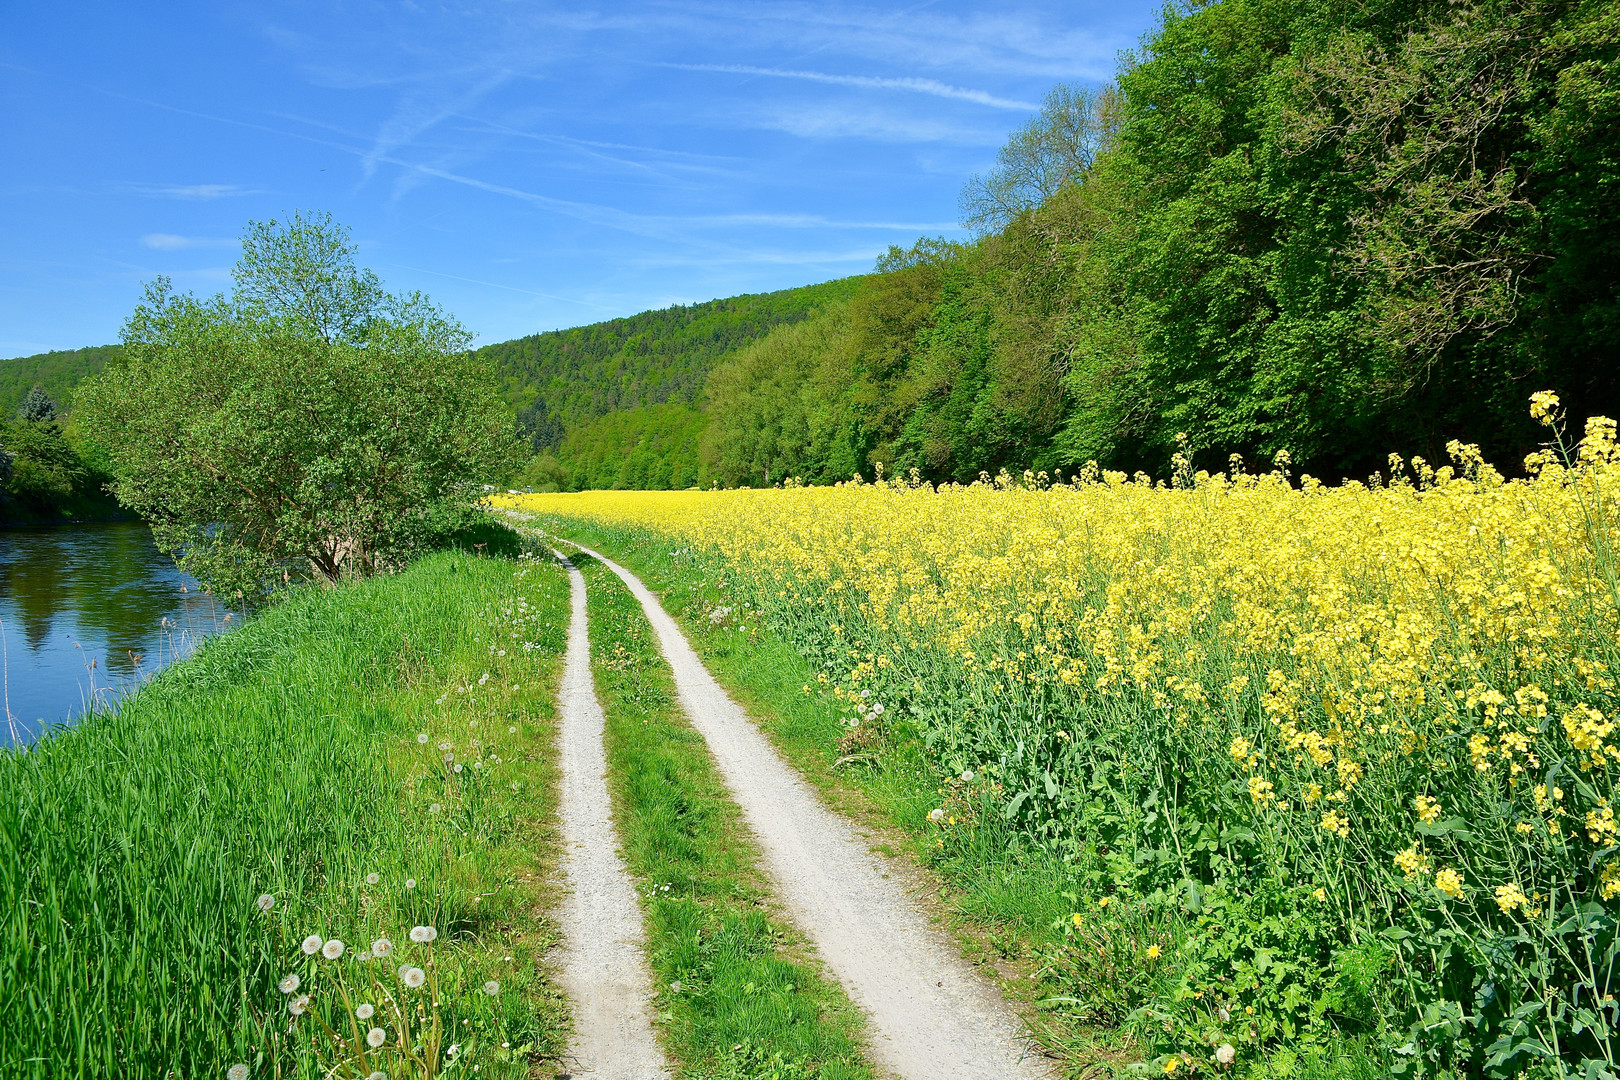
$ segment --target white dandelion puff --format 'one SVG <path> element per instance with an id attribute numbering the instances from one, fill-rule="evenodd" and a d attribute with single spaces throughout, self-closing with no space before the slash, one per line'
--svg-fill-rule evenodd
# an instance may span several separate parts
<path id="1" fill-rule="evenodd" d="M 326 942 L 322 947 L 321 952 L 324 957 L 329 960 L 335 960 L 339 958 L 344 954 L 345 946 L 341 940 L 333 939 Z"/>
<path id="2" fill-rule="evenodd" d="M 365 1020 L 371 1018 L 374 1014 L 374 1007 L 368 1003 L 364 1003 L 355 1008 L 355 1014 L 358 1019 Z"/>
<path id="3" fill-rule="evenodd" d="M 414 943 L 432 943 L 438 935 L 434 927 L 420 924 L 412 929 L 409 936 Z"/>
<path id="4" fill-rule="evenodd" d="M 381 938 L 372 943 L 371 948 L 372 955 L 377 958 L 385 958 L 390 955 L 393 949 L 393 944 L 389 939 Z"/>
<path id="5" fill-rule="evenodd" d="M 1235 1060 L 1235 1049 L 1231 1044 L 1227 1043 L 1220 1046 L 1215 1053 L 1216 1060 L 1223 1065 L 1229 1065 Z"/>
<path id="6" fill-rule="evenodd" d="M 376 886 L 380 881 L 380 875 L 377 873 L 371 873 L 366 876 L 365 882 L 369 885 Z"/>
<path id="7" fill-rule="evenodd" d="M 483 987 L 485 993 L 492 997 L 498 995 L 500 988 L 499 981 L 491 980 L 485 983 Z"/>
<path id="8" fill-rule="evenodd" d="M 412 967 L 406 973 L 403 978 L 405 985 L 411 988 L 419 988 L 426 982 L 426 975 L 422 968 Z"/>
<path id="9" fill-rule="evenodd" d="M 238 1063 L 230 1066 L 226 1073 L 227 1080 L 248 1080 L 250 1073 L 249 1067 L 244 1063 Z"/>
<path id="10" fill-rule="evenodd" d="M 425 744 L 429 741 L 429 737 L 427 733 L 423 732 L 418 734 L 417 741 L 420 744 Z"/>
<path id="11" fill-rule="evenodd" d="M 932 822 L 939 822 L 945 817 L 945 811 L 941 808 L 935 808 L 929 812 L 928 819 Z"/>
<path id="12" fill-rule="evenodd" d="M 414 889 L 416 886 L 416 879 L 412 878 L 407 878 L 405 882 L 405 887 L 408 889 Z"/>
<path id="13" fill-rule="evenodd" d="M 307 995 L 301 995 L 289 1001 L 289 1012 L 294 1016 L 302 1015 L 307 1009 L 310 1003 L 310 997 Z"/>
<path id="14" fill-rule="evenodd" d="M 482 686 L 485 685 L 490 677 L 489 673 L 484 673 L 478 681 L 478 685 Z"/>
<path id="15" fill-rule="evenodd" d="M 274 897 L 270 894 L 262 894 L 256 898 L 256 905 L 261 912 L 268 912 L 274 907 Z"/>
<path id="16" fill-rule="evenodd" d="M 404 981 L 413 967 L 407 963 L 399 967 L 397 974 L 400 980 Z"/>
<path id="17" fill-rule="evenodd" d="M 432 814 L 439 814 L 442 808 L 440 803 L 432 803 L 429 808 L 429 812 Z"/>
<path id="18" fill-rule="evenodd" d="M 382 1046 L 386 1039 L 386 1034 L 385 1030 L 379 1027 L 374 1027 L 368 1031 L 366 1038 L 367 1044 L 374 1048 L 377 1048 Z"/>
<path id="19" fill-rule="evenodd" d="M 290 994 L 296 991 L 301 983 L 300 977 L 296 974 L 289 974 L 280 980 L 277 985 L 279 991 L 284 994 Z"/>
<path id="20" fill-rule="evenodd" d="M 517 732 L 517 728 L 514 724 L 513 726 L 509 726 L 509 734 L 514 734 Z"/>
<path id="21" fill-rule="evenodd" d="M 963 782 L 971 782 L 975 779 L 976 773 L 970 769 L 965 771 L 960 775 Z"/>
<path id="22" fill-rule="evenodd" d="M 313 955 L 322 949 L 323 940 L 319 935 L 311 934 L 303 940 L 301 947 L 303 952 L 307 955 Z"/>
<path id="23" fill-rule="evenodd" d="M 388 1080 L 387 1074 L 380 1070 L 378 1070 L 369 1075 L 365 1080 Z"/>
<path id="24" fill-rule="evenodd" d="M 453 771 L 458 774 L 462 772 L 464 767 L 461 763 L 456 763 L 453 767 Z"/>

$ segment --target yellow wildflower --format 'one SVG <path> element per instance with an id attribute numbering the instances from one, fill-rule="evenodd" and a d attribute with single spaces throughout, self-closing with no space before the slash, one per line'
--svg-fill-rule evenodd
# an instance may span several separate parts
<path id="1" fill-rule="evenodd" d="M 1229 751 L 1231 757 L 1240 764 L 1246 763 L 1252 750 L 1252 745 L 1248 739 L 1241 737 L 1234 737 L 1230 744 Z"/>
<path id="2" fill-rule="evenodd" d="M 1328 811 L 1321 816 L 1320 827 L 1326 831 L 1344 837 L 1348 835 L 1349 829 L 1349 822 L 1348 817 L 1336 811 Z"/>
<path id="3" fill-rule="evenodd" d="M 1441 807 L 1437 800 L 1425 795 L 1418 795 L 1414 801 L 1414 808 L 1419 820 L 1425 823 L 1433 823 L 1441 817 Z"/>
<path id="4" fill-rule="evenodd" d="M 1612 808 L 1605 804 L 1597 810 L 1588 812 L 1584 817 L 1589 840 L 1595 844 L 1609 844 L 1615 841 L 1617 824 Z"/>
<path id="5" fill-rule="evenodd" d="M 1313 897 L 1320 902 L 1326 902 L 1327 898 L 1327 894 L 1325 888 L 1319 887 L 1312 893 Z"/>
<path id="6" fill-rule="evenodd" d="M 1161 954 L 1161 947 L 1155 944 L 1149 947 L 1146 951 L 1146 955 L 1148 959 L 1157 959 Z"/>
<path id="7" fill-rule="evenodd" d="M 1442 893 L 1454 899 L 1460 898 L 1463 894 L 1464 883 L 1460 874 L 1452 868 L 1444 868 L 1437 873 L 1434 880 L 1435 888 Z"/>
<path id="8" fill-rule="evenodd" d="M 1274 801 L 1273 787 L 1272 783 L 1258 776 L 1251 776 L 1248 782 L 1248 789 L 1253 803 L 1258 806 L 1262 806 Z"/>
<path id="9" fill-rule="evenodd" d="M 1499 886 L 1494 891 L 1495 899 L 1502 913 L 1511 913 L 1516 909 L 1526 905 L 1529 899 L 1517 884 L 1510 883 Z"/>
<path id="10" fill-rule="evenodd" d="M 1557 410 L 1560 404 L 1560 399 L 1554 392 L 1547 390 L 1532 393 L 1530 400 L 1530 414 L 1533 419 L 1542 424 L 1549 426 L 1555 422 Z"/>
<path id="11" fill-rule="evenodd" d="M 1609 863 L 1602 868 L 1599 878 L 1599 891 L 1602 899 L 1608 900 L 1620 894 L 1620 864 Z"/>
<path id="12" fill-rule="evenodd" d="M 1419 851 L 1418 845 L 1415 841 L 1409 848 L 1397 853 L 1394 857 L 1393 862 L 1409 879 L 1419 876 L 1428 872 L 1429 864 L 1427 856 Z"/>

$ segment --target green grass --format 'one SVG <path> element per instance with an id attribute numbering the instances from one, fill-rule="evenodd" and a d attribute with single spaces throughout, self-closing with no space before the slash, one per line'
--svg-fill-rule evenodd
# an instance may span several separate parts
<path id="1" fill-rule="evenodd" d="M 319 1028 L 325 1022 L 354 1042 L 338 983 L 375 1005 L 390 1048 L 353 1060 L 402 1076 L 438 1069 L 451 1043 L 480 1076 L 527 1076 L 534 1061 L 559 1051 L 567 1012 L 541 964 L 556 935 L 544 918 L 555 825 L 552 702 L 567 616 L 567 580 L 554 565 L 442 553 L 396 576 L 296 595 L 160 675 L 114 714 L 100 716 L 0 758 L 0 1076 L 220 1077 L 238 1061 L 256 1077 L 323 1077 L 341 1051 Z M 276 981 L 295 972 L 312 995 L 310 1010 L 294 1023 Z M 401 986 L 395 971 L 403 960 L 426 968 L 437 987 L 436 1001 Z M 309 933 L 349 943 L 341 961 L 304 956 L 297 945 Z M 402 1013 L 411 1022 L 417 1068 L 406 1069 L 393 1046 Z M 380 936 L 397 944 L 393 958 L 370 966 L 357 958 Z M 418 923 L 439 928 L 437 943 L 413 946 L 406 935 Z M 466 765 L 459 774 L 443 762 L 445 751 Z M 267 914 L 254 901 L 263 893 L 275 898 Z M 498 996 L 483 993 L 485 980 L 499 980 Z"/>
<path id="2" fill-rule="evenodd" d="M 682 1076 L 726 1080 L 852 1080 L 871 1077 L 856 1046 L 860 1020 L 840 990 L 820 976 L 801 939 L 771 911 L 768 884 L 758 865 L 759 854 L 712 764 L 702 737 L 690 727 L 676 699 L 672 679 L 640 607 L 614 574 L 583 555 L 577 559 L 588 581 L 593 667 L 606 716 L 609 772 L 626 859 L 637 882 L 647 920 L 647 952 L 658 990 L 659 1019 L 666 1046 L 680 1063 Z"/>

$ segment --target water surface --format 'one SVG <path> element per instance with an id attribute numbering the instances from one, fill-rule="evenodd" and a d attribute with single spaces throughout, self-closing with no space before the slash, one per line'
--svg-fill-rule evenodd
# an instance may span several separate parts
<path id="1" fill-rule="evenodd" d="M 118 697 L 192 649 L 205 637 L 240 622 L 154 547 L 148 528 L 139 523 L 110 523 L 25 529 L 0 529 L 0 640 L 3 644 L 5 698 L 9 701 L 9 723 L 0 716 L 0 744 L 29 741 L 53 725 L 80 718 L 91 705 L 114 705 Z"/>

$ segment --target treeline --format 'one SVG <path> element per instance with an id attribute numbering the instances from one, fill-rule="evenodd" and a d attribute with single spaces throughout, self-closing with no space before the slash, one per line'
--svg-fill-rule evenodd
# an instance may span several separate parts
<path id="1" fill-rule="evenodd" d="M 129 516 L 105 490 L 109 477 L 100 457 L 89 447 L 72 418 L 59 416 L 55 399 L 38 383 L 24 394 L 8 417 L 0 418 L 0 524 L 47 524 L 75 520 L 103 520 Z"/>
<path id="2" fill-rule="evenodd" d="M 56 350 L 24 357 L 0 360 L 0 416 L 15 412 L 34 388 L 38 387 L 55 402 L 70 406 L 73 391 L 81 380 L 100 371 L 120 354 L 120 346 L 108 345 L 66 350 Z"/>
<path id="3" fill-rule="evenodd" d="M 797 322 L 825 303 L 850 297 L 858 280 L 853 278 L 771 293 L 740 296 L 691 305 L 682 305 L 576 328 L 543 333 L 479 348 L 476 359 L 492 366 L 504 385 L 507 399 L 517 411 L 521 431 L 537 452 L 558 447 L 573 428 L 618 411 L 676 401 L 691 406 L 700 402 L 706 377 L 715 361 L 783 324 Z"/>
<path id="4" fill-rule="evenodd" d="M 850 298 L 739 351 L 708 378 L 703 462 L 725 484 L 834 481 L 875 467 L 962 482 L 1003 469 L 1071 469 L 1087 461 L 1164 477 L 1183 438 L 1200 468 L 1225 469 L 1234 453 L 1253 466 L 1283 451 L 1316 476 L 1367 475 L 1390 450 L 1441 462 L 1449 439 L 1477 443 L 1508 468 L 1542 438 L 1523 409 L 1531 390 L 1555 388 L 1577 415 L 1616 412 L 1620 304 L 1620 7 L 1591 2 L 1362 3 L 1225 0 L 1169 14 L 1105 92 L 1058 88 L 1036 119 L 1010 139 L 995 170 L 967 185 L 963 217 L 981 231 L 974 243 L 925 242 L 890 254 Z"/>

